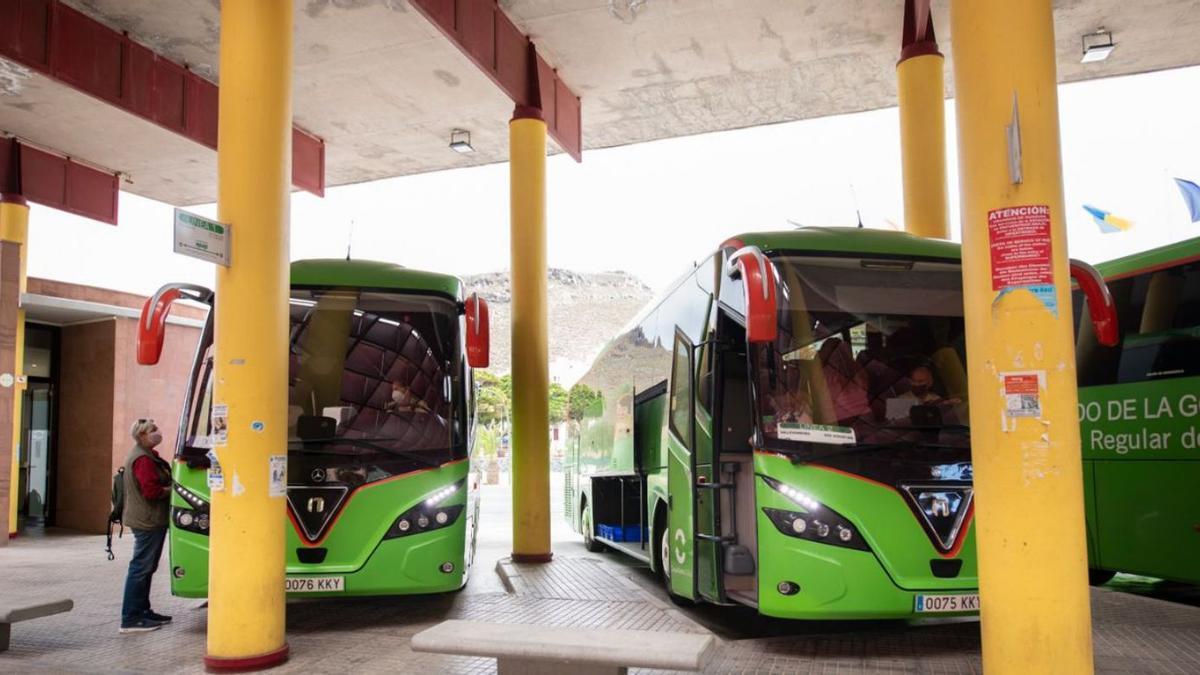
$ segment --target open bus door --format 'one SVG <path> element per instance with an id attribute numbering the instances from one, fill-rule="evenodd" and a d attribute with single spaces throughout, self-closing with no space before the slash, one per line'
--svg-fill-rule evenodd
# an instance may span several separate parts
<path id="1" fill-rule="evenodd" d="M 715 452 L 715 433 L 700 433 L 697 416 L 712 421 L 696 404 L 700 393 L 695 381 L 698 350 L 682 331 L 676 331 L 674 342 L 668 413 L 668 471 L 669 491 L 674 501 L 670 514 L 668 536 L 672 539 L 659 555 L 670 556 L 670 584 L 672 593 L 689 598 L 701 597 L 712 602 L 726 603 L 723 579 L 726 572 L 726 556 L 735 548 L 736 538 L 722 534 L 721 519 L 723 498 L 733 504 L 735 483 L 722 481 Z M 729 256 L 725 271 L 731 281 L 740 282 L 744 298 L 746 343 L 773 342 L 777 335 L 777 277 L 773 265 L 760 250 L 754 247 L 743 247 Z M 719 312 L 709 311 L 711 328 L 715 326 Z M 690 496 L 691 503 L 679 503 Z"/>

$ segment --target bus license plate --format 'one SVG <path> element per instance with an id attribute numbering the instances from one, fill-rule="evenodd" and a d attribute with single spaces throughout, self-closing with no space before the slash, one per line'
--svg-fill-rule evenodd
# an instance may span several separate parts
<path id="1" fill-rule="evenodd" d="M 344 592 L 344 576 L 327 576 L 325 577 L 285 577 L 285 591 L 289 593 L 316 592 Z"/>
<path id="2" fill-rule="evenodd" d="M 915 600 L 915 613 L 921 613 L 978 612 L 980 607 L 978 594 L 949 594 L 945 595 L 916 595 Z"/>

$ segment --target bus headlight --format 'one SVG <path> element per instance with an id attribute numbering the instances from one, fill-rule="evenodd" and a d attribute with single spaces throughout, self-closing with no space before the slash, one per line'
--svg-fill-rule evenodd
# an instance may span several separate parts
<path id="1" fill-rule="evenodd" d="M 869 547 L 855 527 L 843 516 L 806 493 L 798 489 L 762 475 L 763 482 L 805 510 L 801 511 L 764 507 L 763 512 L 782 534 L 811 541 L 869 552 Z"/>
<path id="2" fill-rule="evenodd" d="M 171 507 L 172 522 L 176 528 L 186 531 L 198 534 L 205 535 L 209 535 L 209 515 L 206 511 L 200 511 L 178 507 Z"/>
<path id="3" fill-rule="evenodd" d="M 384 538 L 389 539 L 412 535 L 435 530 L 449 526 L 456 522 L 465 507 L 461 504 L 445 506 L 441 504 L 460 491 L 465 485 L 465 479 L 440 489 L 426 496 L 414 506 L 400 515 L 386 533 Z"/>
<path id="4" fill-rule="evenodd" d="M 203 535 L 209 535 L 210 514 L 210 506 L 207 500 L 189 489 L 175 482 L 173 489 L 177 496 L 184 501 L 187 507 L 171 506 L 171 519 L 174 526 L 179 529 Z"/>

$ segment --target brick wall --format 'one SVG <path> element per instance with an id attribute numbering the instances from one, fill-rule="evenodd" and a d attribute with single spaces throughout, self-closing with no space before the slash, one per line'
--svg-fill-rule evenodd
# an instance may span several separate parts
<path id="1" fill-rule="evenodd" d="M 128 430 L 135 419 L 148 417 L 155 419 L 165 438 L 158 451 L 167 459 L 171 456 L 199 329 L 168 324 L 162 358 L 155 367 L 136 364 L 136 319 L 118 318 L 63 328 L 61 343 L 57 457 L 58 475 L 55 519 L 58 526 L 96 533 L 105 531 L 112 474 L 122 465 L 133 442 Z"/>
<path id="2" fill-rule="evenodd" d="M 54 515 L 56 525 L 91 532 L 104 532 L 110 487 L 113 427 L 115 320 L 63 327 L 60 342 L 58 407 L 57 472 Z"/>

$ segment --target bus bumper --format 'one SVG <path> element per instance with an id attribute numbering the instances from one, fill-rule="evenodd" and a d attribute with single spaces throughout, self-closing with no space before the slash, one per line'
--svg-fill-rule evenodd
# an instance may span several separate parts
<path id="1" fill-rule="evenodd" d="M 380 541 L 365 562 L 355 570 L 339 564 L 305 564 L 297 562 L 295 551 L 288 551 L 287 577 L 292 578 L 317 577 L 344 577 L 343 591 L 335 592 L 308 592 L 288 593 L 289 598 L 397 595 L 445 592 L 460 589 L 466 580 L 469 551 L 465 551 L 466 536 L 464 518 L 457 523 L 436 531 Z M 172 529 L 171 538 L 172 594 L 180 597 L 207 598 L 208 572 L 208 537 Z M 442 565 L 450 563 L 450 572 L 443 571 Z"/>
<path id="2" fill-rule="evenodd" d="M 775 532 L 760 530 L 760 561 L 758 592 L 759 612 L 767 616 L 791 619 L 906 619 L 977 615 L 977 611 L 929 613 L 916 612 L 918 596 L 976 594 L 978 589 L 970 587 L 921 591 L 904 590 L 895 584 L 873 553 L 791 538 Z M 799 588 L 792 595 L 784 592 L 793 590 L 784 584 L 789 583 Z"/>

